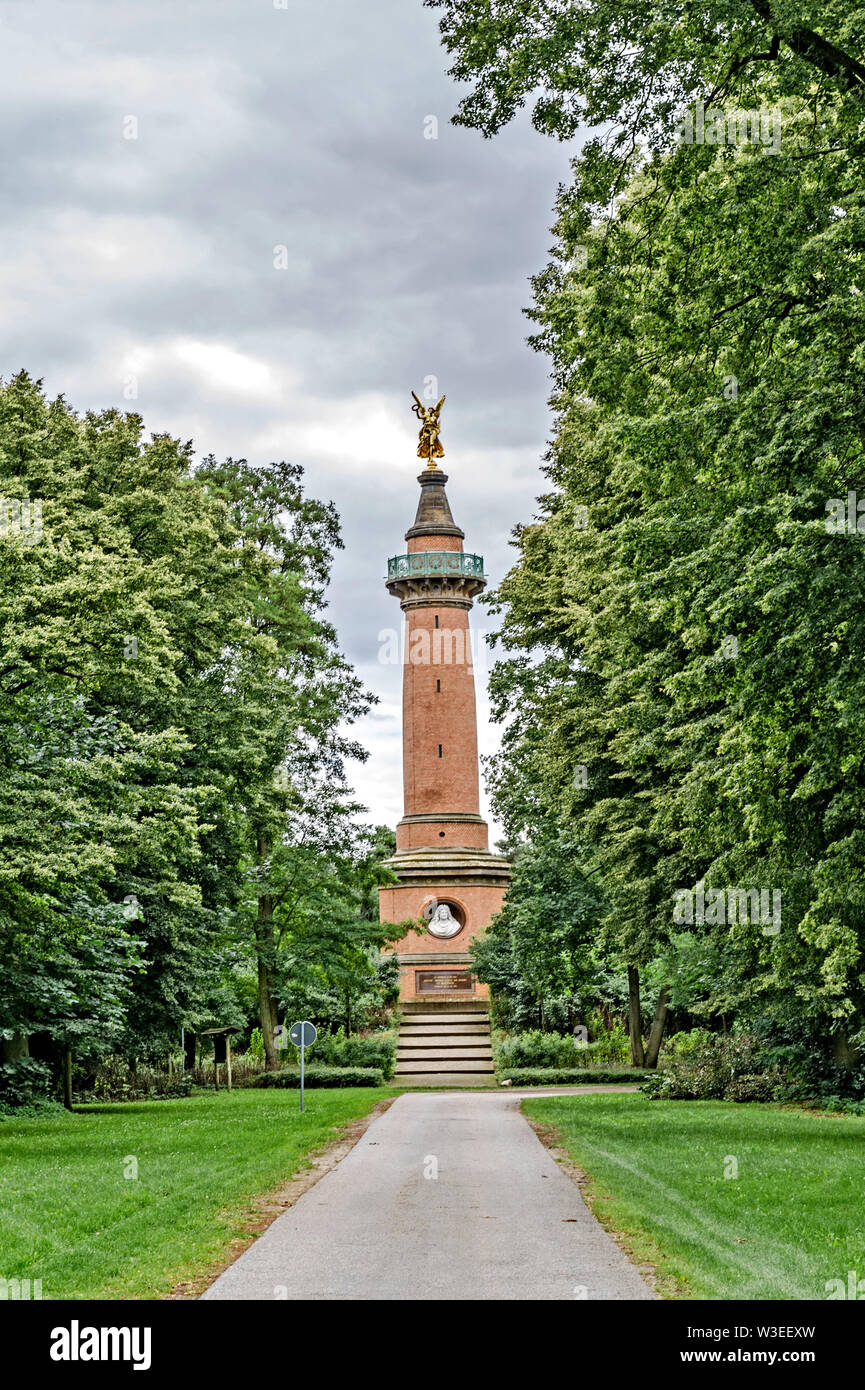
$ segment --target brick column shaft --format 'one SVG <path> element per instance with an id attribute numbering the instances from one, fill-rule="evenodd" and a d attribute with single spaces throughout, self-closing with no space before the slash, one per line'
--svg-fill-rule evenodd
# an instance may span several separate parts
<path id="1" fill-rule="evenodd" d="M 445 492 L 446 475 L 437 468 L 420 474 L 421 495 L 414 525 L 406 532 L 407 553 L 389 560 L 387 586 L 405 613 L 403 692 L 404 815 L 396 830 L 397 853 L 390 863 L 400 883 L 380 890 L 382 920 L 426 915 L 442 901 L 462 925 L 456 936 L 411 935 L 397 945 L 403 999 L 485 997 L 488 989 L 470 978 L 468 944 L 501 905 L 510 870 L 506 861 L 488 851 L 488 828 L 480 813 L 475 678 L 469 616 L 474 597 L 485 587 L 481 557 L 463 554 L 463 532 L 455 525 Z"/>

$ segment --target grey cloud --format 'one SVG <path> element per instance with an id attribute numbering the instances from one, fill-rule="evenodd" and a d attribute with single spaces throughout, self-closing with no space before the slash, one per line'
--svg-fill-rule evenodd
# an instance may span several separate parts
<path id="1" fill-rule="evenodd" d="M 511 563 L 508 540 L 513 524 L 531 515 L 548 428 L 546 365 L 526 347 L 529 276 L 546 262 L 555 185 L 567 176 L 569 151 L 536 135 L 523 119 L 492 142 L 447 124 L 459 95 L 447 77 L 434 16 L 416 0 L 294 0 L 284 12 L 265 0 L 170 0 L 113 6 L 100 0 L 15 0 L 4 8 L 0 117 L 4 131 L 0 260 L 0 292 L 6 328 L 0 369 L 5 377 L 23 365 L 82 409 L 116 405 L 141 411 L 148 429 L 195 437 L 198 452 L 235 455 L 287 457 L 305 465 L 311 490 L 337 502 L 348 547 L 336 559 L 330 609 L 344 648 L 393 709 L 399 705 L 398 674 L 377 665 L 377 632 L 402 618 L 382 584 L 386 556 L 400 551 L 418 499 L 409 391 L 433 373 L 448 397 L 443 430 L 452 507 L 470 548 L 484 554 L 494 583 Z M 401 779 L 397 726 L 380 706 L 365 726 L 378 760 L 357 772 L 360 794 L 392 811 Z M 192 341 L 229 349 L 272 368 L 279 390 L 232 390 L 176 353 L 176 344 Z M 382 465 L 354 460 L 353 427 L 375 399 L 406 438 L 404 459 L 382 443 Z M 122 399 L 124 366 L 131 352 L 145 362 L 134 403 Z M 309 419 L 346 436 L 323 446 Z M 122 121 L 130 113 L 139 120 L 139 139 L 123 140 Z M 422 138 L 427 115 L 439 118 L 439 140 Z M 288 269 L 274 270 L 273 247 L 288 247 Z M 476 609 L 478 627 L 492 622 Z"/>

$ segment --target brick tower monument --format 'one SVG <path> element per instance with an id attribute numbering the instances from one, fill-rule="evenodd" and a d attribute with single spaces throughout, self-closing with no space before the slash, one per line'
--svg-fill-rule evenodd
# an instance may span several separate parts
<path id="1" fill-rule="evenodd" d="M 501 905 L 510 875 L 509 861 L 489 852 L 487 825 L 480 815 L 476 707 L 469 614 L 475 596 L 485 588 L 482 556 L 463 552 L 464 532 L 454 523 L 445 489 L 447 478 L 437 462 L 444 452 L 438 437 L 438 416 L 444 397 L 435 408 L 424 408 L 416 396 L 415 412 L 423 422 L 418 453 L 430 461 L 418 479 L 421 489 L 415 522 L 405 534 L 406 553 L 388 559 L 387 589 L 399 601 L 406 618 L 403 675 L 403 738 L 404 814 L 396 829 L 397 852 L 388 863 L 399 883 L 380 888 L 380 915 L 384 922 L 423 918 L 427 930 L 407 936 L 395 948 L 400 968 L 400 996 L 404 1001 L 486 999 L 488 988 L 471 977 L 468 949 L 472 937 L 484 928 Z"/>

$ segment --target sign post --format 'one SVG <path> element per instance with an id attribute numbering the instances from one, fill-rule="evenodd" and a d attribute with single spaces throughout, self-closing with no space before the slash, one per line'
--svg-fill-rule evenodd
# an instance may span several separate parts
<path id="1" fill-rule="evenodd" d="M 315 1042 L 317 1035 L 317 1030 L 313 1024 L 307 1021 L 301 1021 L 293 1024 L 289 1030 L 289 1041 L 300 1049 L 300 1110 L 304 1111 L 305 1050 L 305 1048 Z"/>

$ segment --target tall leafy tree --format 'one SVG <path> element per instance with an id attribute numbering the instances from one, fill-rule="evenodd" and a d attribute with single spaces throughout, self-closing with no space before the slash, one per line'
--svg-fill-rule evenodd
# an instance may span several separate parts
<path id="1" fill-rule="evenodd" d="M 299 467 L 285 463 L 254 470 L 244 461 L 230 460 L 220 465 L 210 458 L 196 476 L 212 497 L 223 503 L 242 537 L 237 562 L 243 576 L 245 625 L 228 657 L 235 689 L 245 716 L 235 747 L 235 778 L 242 795 L 241 826 L 256 897 L 254 937 L 258 974 L 260 1020 L 268 1064 L 277 1063 L 279 949 L 282 931 L 277 919 L 288 901 L 307 905 L 315 897 L 314 880 L 302 870 L 307 843 L 297 827 L 314 805 L 318 836 L 329 833 L 336 843 L 335 827 L 346 815 L 344 759 L 365 757 L 363 749 L 344 735 L 342 729 L 369 706 L 360 684 L 339 652 L 335 632 L 324 616 L 325 594 L 333 548 L 341 544 L 335 508 L 304 496 Z"/>
<path id="2" fill-rule="evenodd" d="M 585 1004 L 597 969 L 593 948 L 601 906 L 601 894 L 583 870 L 581 860 L 583 847 L 565 832 L 531 843 L 516 855 L 512 880 L 503 909 L 474 947 L 473 955 L 479 978 L 489 983 L 496 993 L 519 1007 L 528 995 L 534 1006 L 539 1026 L 544 1027 L 544 1002 L 565 995 L 572 1009 Z"/>
<path id="3" fill-rule="evenodd" d="M 865 924 L 862 870 L 862 562 L 858 529 L 827 527 L 850 493 L 863 493 L 862 295 L 863 33 L 865 6 L 713 2 L 703 7 L 430 0 L 443 11 L 442 32 L 459 77 L 475 84 L 456 118 L 491 135 L 529 99 L 538 129 L 566 138 L 583 122 L 598 127 L 574 162 L 572 183 L 558 192 L 554 259 L 535 280 L 535 345 L 550 356 L 557 422 L 539 520 L 518 532 L 519 562 L 496 596 L 510 657 L 496 675 L 499 709 L 515 711 L 496 776 L 496 795 L 515 825 L 557 819 L 575 825 L 589 846 L 610 907 L 607 920 L 631 966 L 685 947 L 670 913 L 677 886 L 778 888 L 784 901 L 782 930 L 731 920 L 694 925 L 707 969 L 682 969 L 710 1009 L 820 1018 L 828 1031 L 862 1028 Z M 705 143 L 682 140 L 683 120 L 696 101 L 715 111 Z M 759 124 L 742 137 L 741 111 L 764 112 Z"/>
<path id="4" fill-rule="evenodd" d="M 244 956 L 234 928 L 253 880 L 257 886 L 257 949 L 263 1022 L 274 1008 L 268 975 L 270 876 L 286 842 L 288 820 L 314 784 L 344 787 L 344 759 L 362 751 L 338 730 L 364 708 L 364 697 L 323 615 L 330 551 L 340 541 L 334 508 L 305 497 L 300 469 L 282 463 L 255 470 L 243 460 L 192 467 L 191 448 L 161 435 L 144 441 L 141 418 L 112 411 L 78 417 L 62 399 L 47 402 L 39 383 L 22 373 L 0 389 L 0 489 L 8 502 L 0 542 L 0 847 L 0 914 L 6 959 L 21 966 L 0 1018 L 7 1052 L 21 1052 L 32 1034 L 64 1040 L 96 1034 L 132 1053 L 165 1051 L 175 1043 L 182 1023 L 198 1027 L 231 1002 L 231 977 Z M 104 971 L 106 1009 L 93 1011 L 82 969 Z M 34 516 L 21 501 L 41 504 L 41 528 L 20 526 Z"/>

